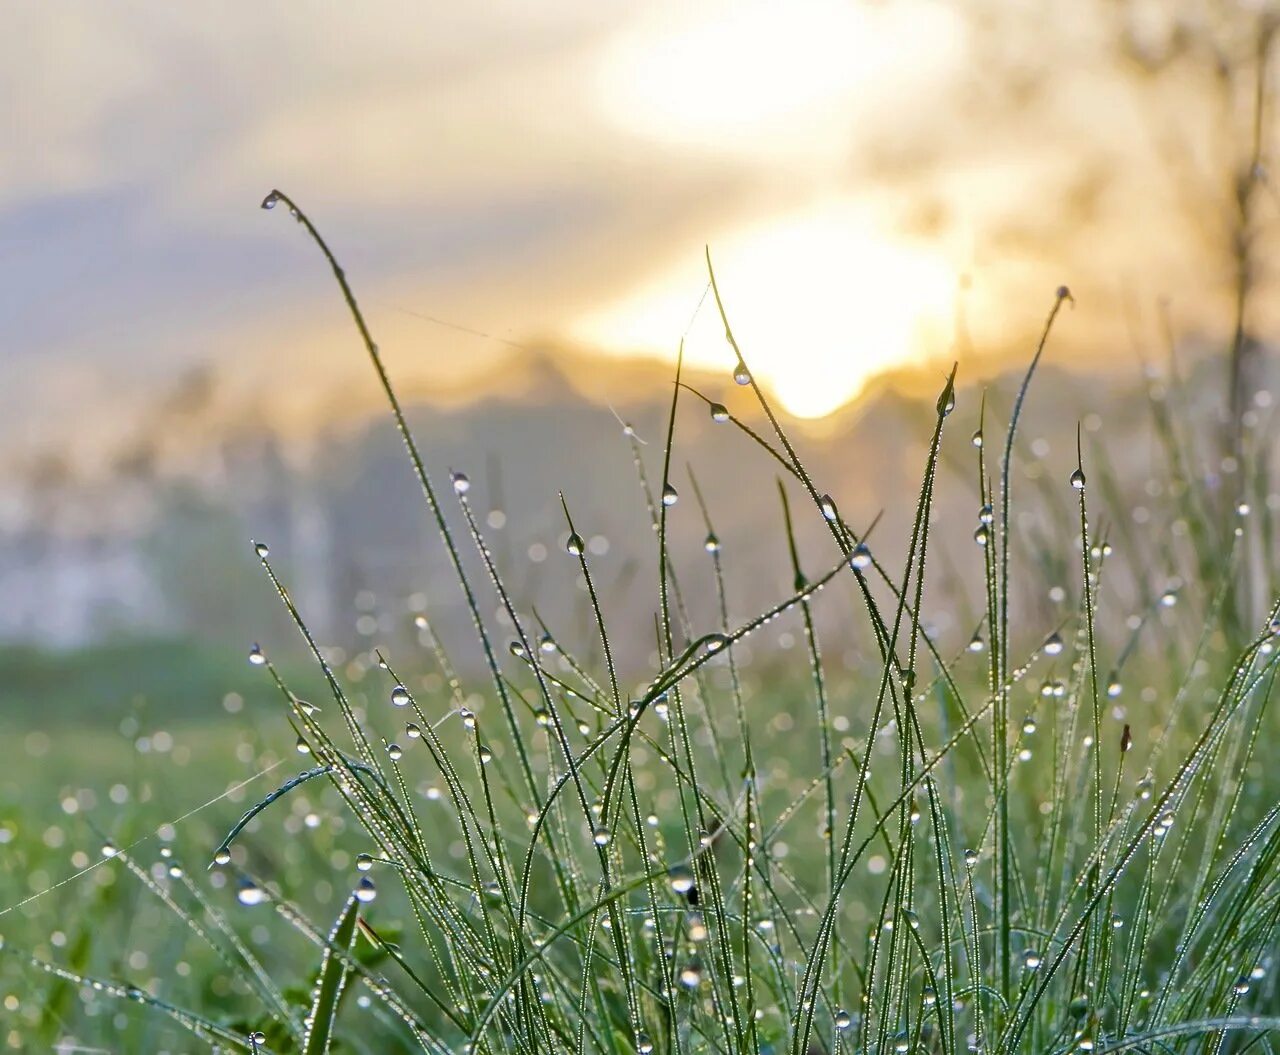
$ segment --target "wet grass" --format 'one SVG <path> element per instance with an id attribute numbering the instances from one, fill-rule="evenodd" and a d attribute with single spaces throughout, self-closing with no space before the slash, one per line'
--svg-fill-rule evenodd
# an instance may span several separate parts
<path id="1" fill-rule="evenodd" d="M 144 809 L 95 841 L 101 861 L 66 885 L 30 837 L 12 857 L 6 915 L 9 1046 L 146 1044 L 146 1050 L 517 1052 L 754 1052 L 1271 1051 L 1280 1033 L 1275 957 L 1280 916 L 1280 785 L 1267 756 L 1279 727 L 1271 702 L 1279 652 L 1265 425 L 1246 464 L 1205 475 L 1186 468 L 1213 441 L 1152 396 L 1164 448 L 1162 521 L 1136 532 L 1104 456 L 1078 442 L 1074 472 L 1033 492 L 1019 466 L 1018 421 L 1068 291 L 1059 290 L 1005 429 L 991 406 L 956 412 L 955 373 L 941 387 L 907 537 L 882 541 L 846 519 L 771 410 L 715 288 L 741 393 L 764 413 L 760 430 L 675 380 L 659 466 L 628 430 L 659 572 L 648 594 L 601 596 L 571 504 L 565 503 L 563 574 L 578 581 L 590 636 L 562 632 L 514 604 L 488 548 L 465 475 L 427 468 L 345 274 L 309 219 L 277 191 L 263 204 L 290 212 L 330 265 L 404 440 L 431 524 L 452 564 L 482 663 L 460 675 L 427 610 L 411 616 L 418 648 L 403 656 L 375 652 L 342 665 L 314 640 L 264 542 L 254 552 L 321 675 L 323 694 L 273 662 L 274 641 L 251 653 L 250 667 L 275 701 L 243 748 L 208 737 L 163 820 L 202 811 L 157 831 Z M 788 562 L 794 589 L 754 616 L 734 612 L 734 561 L 684 464 L 679 422 L 709 406 L 714 419 L 741 434 L 745 484 L 778 506 L 779 558 Z M 967 575 L 981 614 L 958 641 L 921 616 L 947 600 L 928 573 L 940 537 L 974 539 Z M 942 449 L 967 414 L 963 443 L 982 503 L 970 524 L 934 522 Z M 651 665 L 622 669 L 608 613 L 639 604 L 652 613 Z M 1057 624 L 1038 626 L 1025 611 L 1027 537 L 1035 538 L 1034 563 L 1062 567 Z M 702 553 L 674 553 L 667 542 L 672 517 L 696 517 L 707 530 Z M 829 546 L 803 552 L 793 527 L 804 516 L 826 525 Z M 211 835 L 205 819 L 227 813 L 224 794 L 252 815 Z M 91 810 L 76 805 L 66 824 L 83 836 Z"/>

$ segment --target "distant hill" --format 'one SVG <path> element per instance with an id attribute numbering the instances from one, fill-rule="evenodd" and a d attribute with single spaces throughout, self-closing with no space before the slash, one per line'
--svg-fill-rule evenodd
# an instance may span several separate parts
<path id="1" fill-rule="evenodd" d="M 0 540 L 0 639 L 70 646 L 121 634 L 184 633 L 216 640 L 292 642 L 247 541 L 251 536 L 271 543 L 271 556 L 324 640 L 352 647 L 378 640 L 411 640 L 409 607 L 423 604 L 451 644 L 468 640 L 461 596 L 389 415 L 373 410 L 374 387 L 345 401 L 356 409 L 310 436 L 282 435 L 259 410 L 229 414 L 212 382 L 194 379 L 139 428 L 139 440 L 103 479 L 32 479 L 23 507 Z M 498 605 L 466 533 L 448 477 L 452 468 L 470 476 L 469 498 L 521 613 L 537 612 L 569 639 L 589 643 L 592 629 L 573 563 L 562 549 L 566 528 L 558 497 L 562 490 L 590 556 L 621 649 L 636 663 L 652 651 L 657 546 L 621 419 L 633 424 L 651 494 L 660 480 L 671 369 L 648 363 L 615 364 L 531 354 L 513 359 L 511 392 L 452 406 L 429 405 L 409 386 L 410 421 L 480 598 L 489 611 Z M 1152 429 L 1145 383 L 1136 370 L 1082 377 L 1046 361 L 1025 408 L 1015 485 L 1025 513 L 1016 530 L 1055 540 L 1060 563 L 1026 570 L 1027 618 L 1048 630 L 1061 611 L 1048 589 L 1059 584 L 1073 597 L 1076 569 L 1069 542 L 1079 532 L 1068 477 L 1074 465 L 1077 421 L 1085 422 L 1086 458 L 1096 466 L 1104 451 L 1117 476 L 1110 496 L 1100 471 L 1094 501 L 1099 521 L 1121 539 L 1108 498 L 1140 506 L 1144 488 L 1157 499 L 1166 471 Z M 681 498 L 670 514 L 671 544 L 685 602 L 697 630 L 709 630 L 715 617 L 713 581 L 689 468 L 695 473 L 723 549 L 733 613 L 745 617 L 790 593 L 792 581 L 776 485 L 781 466 L 732 424 L 715 424 L 701 398 L 682 392 L 672 478 Z M 855 404 L 819 423 L 784 420 L 819 489 L 833 494 L 845 519 L 859 530 L 881 514 L 871 544 L 897 571 L 916 500 L 937 397 L 890 379 Z M 973 537 L 979 504 L 973 444 L 982 393 L 962 376 L 956 410 L 947 423 L 931 550 L 943 589 L 977 599 L 980 563 Z M 788 480 L 806 572 L 814 576 L 834 564 L 837 553 L 813 504 Z M 705 373 L 688 379 L 775 441 L 747 390 Z M 1000 436 L 1020 371 L 1009 371 L 989 387 L 987 469 L 998 466 Z M 1190 413 L 1208 438 L 1219 397 L 1216 360 L 1197 362 Z M 831 627 L 851 619 L 851 590 L 818 605 Z M 1176 555 L 1155 538 L 1148 558 L 1156 575 L 1174 574 Z M 938 627 L 952 642 L 966 641 L 974 625 Z M 1156 531 L 1155 523 L 1134 523 L 1129 510 L 1124 531 Z"/>

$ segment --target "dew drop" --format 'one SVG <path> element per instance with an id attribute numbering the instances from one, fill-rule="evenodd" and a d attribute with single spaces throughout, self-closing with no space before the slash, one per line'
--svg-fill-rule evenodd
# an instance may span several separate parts
<path id="1" fill-rule="evenodd" d="M 1046 639 L 1043 645 L 1043 650 L 1047 655 L 1054 656 L 1061 654 L 1064 648 L 1064 643 L 1060 634 L 1055 631 Z"/>
<path id="2" fill-rule="evenodd" d="M 834 1018 L 834 1023 L 837 1029 L 841 1031 L 846 1031 L 852 1026 L 852 1018 L 848 1011 L 839 1008 L 835 1013 Z"/>
<path id="3" fill-rule="evenodd" d="M 1024 968 L 1030 971 L 1036 970 L 1041 966 L 1042 960 L 1038 952 L 1030 949 L 1024 952 L 1023 957 L 1023 962 Z"/>
<path id="4" fill-rule="evenodd" d="M 471 484 L 468 476 L 464 473 L 460 471 L 453 471 L 450 475 L 452 486 L 455 493 L 459 495 L 464 495 L 470 490 Z"/>
<path id="5" fill-rule="evenodd" d="M 214 861 L 215 865 L 224 866 L 231 862 L 231 855 L 228 849 L 220 849 L 215 853 Z"/>
<path id="6" fill-rule="evenodd" d="M 421 728 L 415 723 L 408 723 L 405 730 L 406 736 L 411 739 L 417 739 L 421 737 Z"/>
<path id="7" fill-rule="evenodd" d="M 303 754 L 311 754 L 311 749 L 310 747 L 302 736 L 298 736 L 295 747 L 298 753 Z"/>
<path id="8" fill-rule="evenodd" d="M 985 647 L 985 643 L 980 634 L 975 633 L 968 643 L 967 648 L 969 652 L 977 653 L 983 651 Z"/>
<path id="9" fill-rule="evenodd" d="M 649 1055 L 654 1051 L 654 1046 L 653 1042 L 647 1034 L 643 1032 L 638 1032 L 635 1037 L 635 1047 L 638 1055 Z"/>
<path id="10" fill-rule="evenodd" d="M 974 531 L 973 536 L 975 543 L 981 547 L 985 547 L 989 544 L 990 538 L 990 530 L 987 524 L 981 522 Z"/>
<path id="11" fill-rule="evenodd" d="M 676 865 L 670 869 L 668 876 L 673 891 L 678 894 L 684 895 L 689 893 L 695 885 L 695 877 L 693 871 L 685 865 Z"/>
<path id="12" fill-rule="evenodd" d="M 726 422 L 731 418 L 728 409 L 722 404 L 714 402 L 710 404 L 710 415 L 713 422 L 720 423 Z"/>
<path id="13" fill-rule="evenodd" d="M 974 447 L 980 448 L 983 446 L 984 440 L 983 434 L 981 430 L 976 430 L 972 435 L 971 442 Z"/>
<path id="14" fill-rule="evenodd" d="M 557 648 L 556 643 L 549 633 L 544 633 L 539 640 L 539 650 L 545 654 L 554 653 Z"/>
<path id="15" fill-rule="evenodd" d="M 979 855 L 977 851 L 967 847 L 963 852 L 963 859 L 966 867 L 972 869 L 977 865 L 979 859 Z"/>
<path id="16" fill-rule="evenodd" d="M 1083 471 L 1078 468 L 1072 472 L 1070 479 L 1071 487 L 1077 490 L 1083 490 L 1086 480 Z"/>
<path id="17" fill-rule="evenodd" d="M 256 555 L 260 558 L 264 559 L 268 557 L 270 551 L 268 545 L 263 542 L 254 542 L 253 544 Z"/>
<path id="18" fill-rule="evenodd" d="M 595 845 L 599 847 L 604 847 L 609 844 L 611 837 L 608 827 L 599 826 L 594 829 L 592 835 L 592 840 Z"/>
<path id="19" fill-rule="evenodd" d="M 728 638 L 723 633 L 714 633 L 707 636 L 705 640 L 705 647 L 708 652 L 718 652 L 728 645 Z"/>
<path id="20" fill-rule="evenodd" d="M 387 748 L 388 755 L 392 762 L 398 761 L 402 758 L 403 752 L 401 748 L 398 744 L 392 743 Z"/>
<path id="21" fill-rule="evenodd" d="M 1177 604 L 1178 599 L 1177 594 L 1174 590 L 1170 589 L 1165 591 L 1159 598 L 1159 602 L 1162 607 L 1171 608 Z"/>
<path id="22" fill-rule="evenodd" d="M 581 536 L 575 532 L 570 534 L 565 544 L 566 551 L 569 555 L 577 557 L 581 556 L 585 548 L 585 543 Z"/>
<path id="23" fill-rule="evenodd" d="M 267 893 L 260 887 L 249 879 L 242 881 L 237 893 L 237 899 L 242 905 L 251 906 L 262 904 L 269 900 Z"/>
<path id="24" fill-rule="evenodd" d="M 363 903 L 369 903 L 376 899 L 377 893 L 376 885 L 370 877 L 366 875 L 361 877 L 356 886 L 354 893 L 357 900 Z"/>
<path id="25" fill-rule="evenodd" d="M 255 642 L 249 651 L 248 658 L 251 665 L 260 666 L 265 665 L 267 660 L 259 645 Z"/>
<path id="26" fill-rule="evenodd" d="M 734 371 L 733 378 L 735 383 L 741 386 L 745 386 L 750 384 L 752 380 L 751 375 L 745 363 L 740 359 Z"/>
<path id="27" fill-rule="evenodd" d="M 274 208 L 280 200 L 280 196 L 278 192 L 274 190 L 265 196 L 261 203 L 261 208 L 265 210 L 270 210 Z"/>
<path id="28" fill-rule="evenodd" d="M 392 690 L 390 698 L 392 704 L 397 707 L 406 707 L 411 701 L 411 695 L 403 684 L 397 684 Z"/>
<path id="29" fill-rule="evenodd" d="M 702 980 L 702 974 L 701 967 L 695 963 L 691 963 L 683 966 L 679 974 L 679 980 L 681 984 L 687 988 L 697 988 L 700 984 Z"/>
<path id="30" fill-rule="evenodd" d="M 372 856 L 367 853 L 360 853 L 356 855 L 355 863 L 357 870 L 363 873 L 369 871 L 372 867 L 374 862 Z"/>
<path id="31" fill-rule="evenodd" d="M 821 512 L 824 518 L 829 521 L 835 521 L 838 515 L 836 505 L 830 494 L 824 494 L 821 498 L 819 503 Z"/>
<path id="32" fill-rule="evenodd" d="M 984 504 L 979 511 L 978 518 L 980 523 L 988 525 L 992 524 L 994 520 L 994 513 L 991 504 Z"/>
<path id="33" fill-rule="evenodd" d="M 850 564 L 853 569 L 858 570 L 863 570 L 870 566 L 872 562 L 871 554 L 869 549 L 866 544 L 860 542 L 855 547 L 852 552 L 850 559 Z"/>
<path id="34" fill-rule="evenodd" d="M 661 500 L 663 505 L 669 507 L 675 505 L 679 498 L 677 490 L 669 483 L 663 485 Z"/>
<path id="35" fill-rule="evenodd" d="M 721 545 L 720 541 L 713 531 L 707 535 L 704 544 L 704 549 L 709 553 L 716 553 L 720 551 Z"/>

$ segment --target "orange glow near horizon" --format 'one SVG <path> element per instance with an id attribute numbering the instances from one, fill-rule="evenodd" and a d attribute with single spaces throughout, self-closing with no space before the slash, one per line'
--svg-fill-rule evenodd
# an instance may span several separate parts
<path id="1" fill-rule="evenodd" d="M 747 363 L 792 415 L 811 418 L 823 417 L 856 398 L 872 377 L 897 367 L 925 361 L 949 342 L 956 274 L 937 252 L 879 232 L 862 208 L 839 203 L 735 232 L 710 247 L 727 316 Z M 673 355 L 684 333 L 686 360 L 691 364 L 730 372 L 735 365 L 712 297 L 708 296 L 693 316 L 707 281 L 705 262 L 698 256 L 658 274 L 640 289 L 581 318 L 573 330 L 579 340 L 622 354 L 643 352 Z"/>

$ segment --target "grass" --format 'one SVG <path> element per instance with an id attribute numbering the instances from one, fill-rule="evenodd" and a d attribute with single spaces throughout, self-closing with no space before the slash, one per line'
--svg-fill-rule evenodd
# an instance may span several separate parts
<path id="1" fill-rule="evenodd" d="M 1136 536 L 1104 454 L 1078 443 L 1075 473 L 1049 486 L 1060 515 L 1045 514 L 1028 563 L 1017 430 L 1035 370 L 1069 293 L 1059 290 L 1002 440 L 984 400 L 968 449 L 982 507 L 974 524 L 936 524 L 931 517 L 957 396 L 954 370 L 939 394 L 909 537 L 872 543 L 810 474 L 751 372 L 710 273 L 740 383 L 762 412 L 760 430 L 675 378 L 659 478 L 628 430 L 659 561 L 653 599 L 602 596 L 567 501 L 563 573 L 579 578 L 593 635 L 574 645 L 513 603 L 480 529 L 465 475 L 437 491 L 343 270 L 307 216 L 284 194 L 272 192 L 329 262 L 401 433 L 431 521 L 450 559 L 484 660 L 479 676 L 456 669 L 425 612 L 415 622 L 432 681 L 418 658 L 379 654 L 360 683 L 332 668 L 260 542 L 254 552 L 322 675 L 328 694 L 320 709 L 303 700 L 267 645 L 251 659 L 278 702 L 275 751 L 259 743 L 248 767 L 280 790 L 244 798 L 250 812 L 225 841 L 183 821 L 151 837 L 142 821 L 117 834 L 85 875 L 0 916 L 32 925 L 31 941 L 8 941 L 12 1049 L 64 1041 L 129 1049 L 288 1052 L 839 1052 L 1274 1051 L 1280 1028 L 1275 956 L 1280 926 L 1280 781 L 1266 763 L 1278 729 L 1272 702 L 1280 633 L 1264 459 L 1256 456 L 1214 490 L 1187 469 L 1206 439 L 1153 395 L 1171 488 L 1164 539 Z M 678 469 L 678 421 L 709 406 L 714 419 L 738 431 L 762 502 L 779 493 L 780 555 L 790 562 L 794 591 L 751 619 L 733 616 L 733 566 L 694 478 Z M 926 574 L 940 532 L 975 536 L 971 578 L 981 614 L 955 646 L 921 616 L 948 602 Z M 654 666 L 620 671 L 607 612 L 635 603 L 652 605 Z M 1061 626 L 1027 626 L 1023 600 L 1039 564 L 1071 569 Z M 701 517 L 708 535 L 700 568 L 667 547 L 674 516 Z M 802 552 L 793 524 L 817 517 L 832 538 L 825 552 Z M 207 881 L 181 866 L 175 847 L 183 838 L 196 861 L 216 859 Z M 73 933 L 49 948 L 54 903 Z M 708 626 L 690 615 L 708 593 L 719 616 Z M 855 665 L 828 658 L 853 640 L 864 650 Z M 838 640 L 820 609 L 845 604 Z M 305 763 L 296 777 L 281 765 L 296 743 Z M 455 533 L 444 503 L 456 503 L 466 530 Z M 1176 557 L 1181 586 L 1156 577 Z M 785 625 L 802 647 L 774 647 Z"/>

